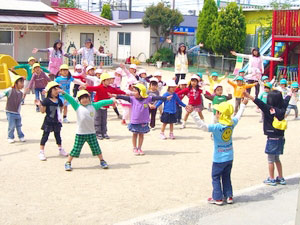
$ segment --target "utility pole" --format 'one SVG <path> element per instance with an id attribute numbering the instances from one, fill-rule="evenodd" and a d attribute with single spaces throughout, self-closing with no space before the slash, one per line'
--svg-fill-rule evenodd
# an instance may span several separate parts
<path id="1" fill-rule="evenodd" d="M 173 0 L 173 7 L 172 5 L 174 11 L 175 9 L 175 0 Z"/>
<path id="2" fill-rule="evenodd" d="M 132 12 L 132 0 L 129 0 L 129 9 L 128 18 L 130 19 L 132 15 L 131 16 Z"/>

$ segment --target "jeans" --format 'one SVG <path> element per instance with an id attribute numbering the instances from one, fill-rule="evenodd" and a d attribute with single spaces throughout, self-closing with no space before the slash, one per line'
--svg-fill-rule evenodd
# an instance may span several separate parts
<path id="1" fill-rule="evenodd" d="M 298 115 L 298 110 L 297 105 L 291 105 L 289 104 L 286 111 L 286 115 L 287 117 L 290 113 L 292 108 L 295 112 L 295 116 L 297 119 Z"/>
<path id="2" fill-rule="evenodd" d="M 212 181 L 213 189 L 212 198 L 215 200 L 222 200 L 224 196 L 224 198 L 232 197 L 233 195 L 232 187 L 231 182 L 231 177 L 232 162 L 234 161 L 227 161 L 229 162 L 219 163 L 213 163 L 212 170 Z M 222 180 L 222 185 L 221 182 L 221 178 Z"/>
<path id="3" fill-rule="evenodd" d="M 44 100 L 45 96 L 42 94 L 43 88 L 35 88 L 35 98 L 36 100 L 40 100 L 40 94 L 41 96 L 42 102 Z"/>
<path id="4" fill-rule="evenodd" d="M 176 116 L 178 124 L 180 121 L 181 123 L 182 115 L 182 107 L 180 105 L 176 104 Z"/>
<path id="5" fill-rule="evenodd" d="M 24 135 L 21 129 L 22 125 L 21 120 L 21 116 L 22 115 L 13 113 L 7 112 L 6 112 L 8 123 L 8 138 L 10 139 L 14 139 L 14 132 L 16 128 L 17 132 L 19 138 L 23 138 L 24 136 Z"/>
<path id="6" fill-rule="evenodd" d="M 175 73 L 176 77 L 175 83 L 178 84 L 179 80 L 184 79 L 185 79 L 186 75 L 187 74 L 176 74 Z"/>

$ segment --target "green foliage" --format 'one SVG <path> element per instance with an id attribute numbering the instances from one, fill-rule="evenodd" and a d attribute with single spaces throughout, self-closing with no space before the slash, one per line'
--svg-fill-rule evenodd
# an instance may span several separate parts
<path id="1" fill-rule="evenodd" d="M 278 0 L 273 0 L 270 4 L 271 7 L 276 10 L 283 9 L 290 9 L 291 7 L 291 1 L 289 0 L 284 0 L 283 2 Z"/>
<path id="2" fill-rule="evenodd" d="M 209 38 L 209 34 L 210 34 L 212 29 L 212 25 L 215 21 L 218 15 L 218 9 L 216 4 L 214 0 L 204 0 L 204 5 L 202 10 L 199 14 L 198 21 L 198 25 L 196 37 L 197 39 L 197 43 L 203 43 L 204 47 L 203 48 L 210 52 L 212 52 L 212 46 L 213 44 L 211 38 Z"/>
<path id="3" fill-rule="evenodd" d="M 70 8 L 79 8 L 79 6 L 76 2 L 76 0 L 64 0 L 60 2 L 59 7 Z"/>
<path id="4" fill-rule="evenodd" d="M 172 50 L 168 48 L 162 48 L 160 49 L 154 53 L 154 54 L 152 58 L 152 62 L 160 61 L 165 62 L 170 62 L 168 63 L 173 64 L 174 62 L 174 55 Z"/>
<path id="5" fill-rule="evenodd" d="M 109 20 L 112 20 L 112 16 L 110 4 L 104 4 L 102 8 L 102 11 L 100 16 Z"/>
<path id="6" fill-rule="evenodd" d="M 212 46 L 214 52 L 227 56 L 230 56 L 230 50 L 234 50 L 241 53 L 244 49 L 246 36 L 246 26 L 245 17 L 243 14 L 242 8 L 238 6 L 235 2 L 231 2 L 226 8 L 222 8 L 218 15 L 217 20 L 213 23 L 212 27 L 212 31 L 209 35 L 209 37 L 212 41 L 213 45 Z"/>
<path id="7" fill-rule="evenodd" d="M 183 15 L 177 10 L 172 10 L 168 4 L 164 2 L 160 2 L 156 5 L 152 4 L 152 5 L 146 8 L 144 17 L 143 18 L 143 24 L 145 28 L 150 27 L 154 30 L 158 37 L 164 37 L 166 40 L 170 34 L 173 30 L 173 28 L 180 25 L 180 24 L 183 20 Z M 157 50 L 158 48 L 158 41 L 157 43 Z"/>

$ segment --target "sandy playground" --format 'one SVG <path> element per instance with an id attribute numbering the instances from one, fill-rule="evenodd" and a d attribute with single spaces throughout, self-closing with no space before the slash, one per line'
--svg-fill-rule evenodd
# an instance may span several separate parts
<path id="1" fill-rule="evenodd" d="M 20 225 L 33 224 L 75 224 L 112 224 L 157 211 L 175 208 L 192 203 L 201 205 L 211 194 L 211 171 L 213 144 L 209 134 L 197 129 L 190 117 L 186 129 L 181 130 L 177 125 L 174 132 L 177 140 L 160 140 L 159 136 L 161 124 L 157 115 L 157 129 L 146 135 L 143 147 L 146 156 L 134 156 L 132 152 L 131 135 L 126 126 L 122 126 L 112 109 L 109 110 L 108 133 L 112 139 L 99 141 L 104 157 L 111 168 L 107 170 L 101 169 L 97 158 L 92 156 L 87 143 L 84 147 L 80 158 L 73 161 L 72 165 L 74 170 L 70 172 L 63 171 L 66 158 L 58 156 L 58 150 L 52 133 L 46 146 L 45 152 L 48 160 L 44 162 L 38 160 L 39 144 L 42 133 L 41 127 L 44 116 L 40 113 L 36 113 L 33 103 L 34 95 L 28 95 L 22 108 L 23 130 L 27 143 L 7 144 L 7 122 L 4 110 L 6 98 L 0 101 L 0 144 L 0 224 L 16 224 Z M 234 142 L 235 156 L 232 177 L 234 191 L 261 183 L 267 176 L 267 160 L 264 151 L 266 140 L 262 130 L 262 124 L 258 122 L 260 118 L 260 114 L 256 112 L 254 104 L 250 102 L 247 107 L 244 115 L 234 132 Z M 298 136 L 300 121 L 294 121 L 291 114 L 286 136 L 285 154 L 281 157 L 285 176 L 300 172 L 299 157 L 300 140 Z M 64 124 L 62 130 L 63 147 L 69 152 L 73 145 L 75 135 L 76 117 L 73 109 L 69 106 L 69 116 L 70 124 Z M 174 73 L 163 71 L 163 80 L 169 80 Z M 207 122 L 211 122 L 211 114 L 205 109 L 204 114 Z M 146 70 L 150 72 L 155 69 L 150 67 Z M 209 100 L 205 100 L 206 106 Z"/>

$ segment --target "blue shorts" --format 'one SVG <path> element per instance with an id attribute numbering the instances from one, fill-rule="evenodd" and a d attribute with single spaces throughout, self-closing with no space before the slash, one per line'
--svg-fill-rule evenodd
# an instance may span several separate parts
<path id="1" fill-rule="evenodd" d="M 148 133 L 150 130 L 148 123 L 140 124 L 131 124 L 131 122 L 128 126 L 129 131 L 130 131 L 134 133 Z"/>
<path id="2" fill-rule="evenodd" d="M 284 146 L 285 142 L 285 138 L 283 137 L 279 137 L 281 138 L 268 138 L 265 150 L 266 155 L 267 154 L 275 155 L 279 155 L 283 154 Z"/>

